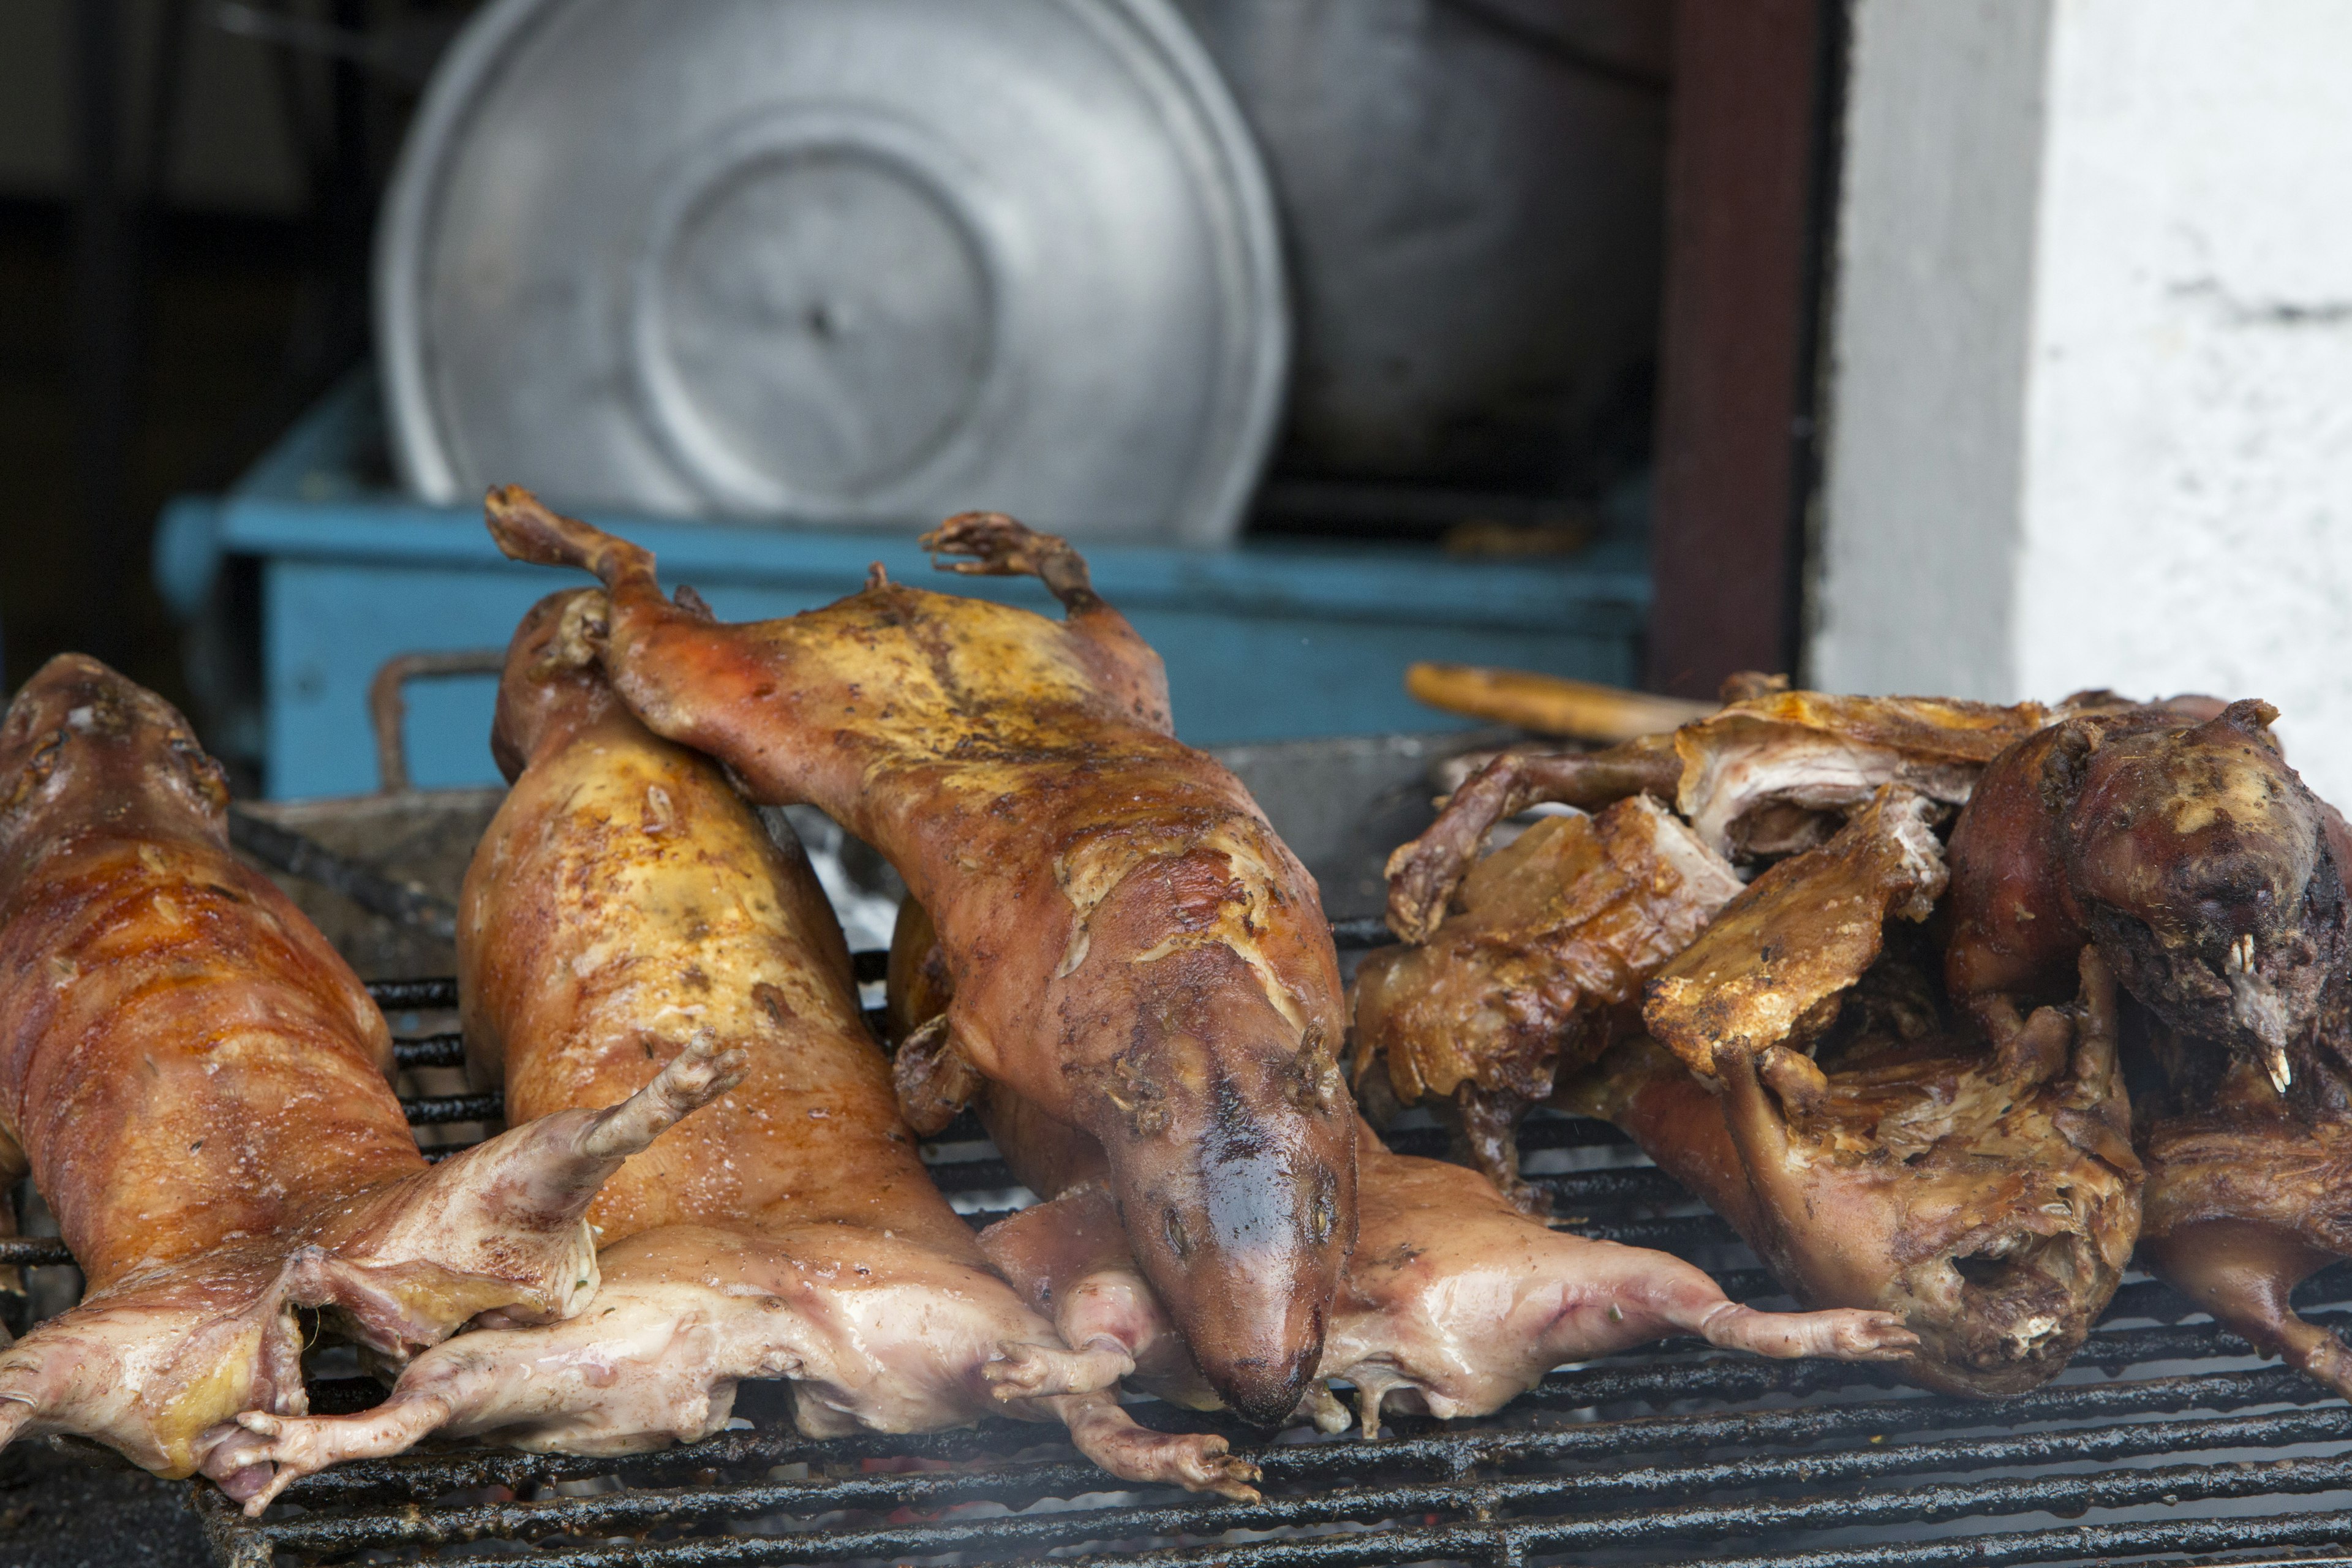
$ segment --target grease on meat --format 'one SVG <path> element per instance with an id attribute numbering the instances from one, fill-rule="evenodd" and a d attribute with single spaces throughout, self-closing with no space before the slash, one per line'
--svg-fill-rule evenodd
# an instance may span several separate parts
<path id="1" fill-rule="evenodd" d="M 937 921 L 956 997 L 930 1054 L 961 1059 L 973 1076 L 937 1083 L 1004 1082 L 1101 1141 L 1136 1253 L 1213 1382 L 1237 1411 L 1265 1421 L 1288 1413 L 1312 1373 L 1354 1224 L 1354 1110 L 1336 1058 L 1345 1026 L 1336 958 L 1314 883 L 1230 773 L 1172 738 L 1160 659 L 1090 587 L 1082 560 L 1063 542 L 989 513 L 954 518 L 925 541 L 963 572 L 1039 576 L 1067 608 L 1066 618 L 872 580 L 862 594 L 785 620 L 727 626 L 661 597 L 649 554 L 505 489 L 490 497 L 491 530 L 510 556 L 593 570 L 608 586 L 609 615 L 581 628 L 577 656 L 600 661 L 625 702 L 655 731 L 718 757 L 760 804 L 814 804 L 888 858 Z"/>
<path id="2" fill-rule="evenodd" d="M 1422 943 L 1381 949 L 1363 960 L 1353 987 L 1354 1051 L 1359 1079 L 1381 1058 L 1399 1101 L 1451 1099 L 1477 1167 L 1523 1209 L 1538 1211 L 1543 1194 L 1517 1176 L 1516 1127 L 1527 1107 L 1549 1100 L 1558 1078 L 1590 1064 L 1622 1029 L 1638 1033 L 1642 982 L 1687 944 L 1741 888 L 1732 869 L 1654 800 L 1635 795 L 1591 816 L 1547 816 L 1470 869 L 1445 920 Z"/>
<path id="3" fill-rule="evenodd" d="M 563 655 L 581 617 L 604 615 L 602 595 L 584 589 L 544 600 L 519 630 L 500 693 L 496 751 L 520 775 L 478 850 L 461 895 L 460 976 L 475 1065 L 504 1083 L 511 1116 L 554 1116 L 640 1085 L 696 1040 L 717 1041 L 745 1061 L 743 1082 L 701 1120 L 672 1130 L 626 1163 L 588 1213 L 602 1246 L 603 1288 L 579 1317 L 552 1328 L 477 1331 L 417 1361 L 378 1410 L 341 1418 L 247 1417 L 255 1461 L 278 1467 L 270 1491 L 340 1458 L 399 1451 L 429 1433 L 490 1435 L 520 1447 L 625 1453 L 705 1436 L 727 1423 L 741 1379 L 789 1378 L 797 1427 L 811 1436 L 958 1426 L 995 1410 L 1067 1426 L 1078 1447 L 1118 1475 L 1254 1498 L 1253 1473 L 1217 1436 L 1149 1432 L 1126 1416 L 1104 1377 L 1074 1394 L 1000 1405 L 982 1371 L 1008 1347 L 1056 1366 L 1073 1358 L 988 1267 L 969 1229 L 937 1192 L 895 1104 L 886 1062 L 863 1026 L 842 933 L 797 843 L 777 844 L 711 762 L 649 734 L 613 696 L 601 673 Z"/>
<path id="4" fill-rule="evenodd" d="M 166 1477 L 203 1469 L 241 1497 L 268 1479 L 238 1453 L 232 1416 L 252 1408 L 299 1415 L 305 1408 L 299 1309 L 396 1365 L 483 1313 L 530 1322 L 575 1313 L 594 1293 L 598 1268 L 583 1211 L 622 1159 L 728 1085 L 735 1064 L 709 1049 L 689 1052 L 612 1110 L 576 1110 L 427 1166 L 387 1082 L 391 1044 L 383 1021 L 348 967 L 281 892 L 228 852 L 224 778 L 172 706 L 94 660 L 61 655 L 25 685 L 0 726 L 0 1121 L 47 1198 L 88 1281 L 85 1300 L 0 1354 L 0 1440 L 42 1431 L 90 1436 Z"/>

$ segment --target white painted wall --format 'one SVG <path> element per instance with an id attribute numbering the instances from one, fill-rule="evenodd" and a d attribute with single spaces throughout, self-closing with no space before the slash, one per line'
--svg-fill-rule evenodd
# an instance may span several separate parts
<path id="1" fill-rule="evenodd" d="M 1811 679 L 1832 688 L 2050 697 L 2084 685 L 2263 696 L 2279 704 L 2290 754 L 2322 794 L 2352 804 L 2352 6 L 2336 0 L 2263 0 L 2220 13 L 2196 0 L 1858 0 L 1832 355 L 1831 444 L 1811 649 Z"/>

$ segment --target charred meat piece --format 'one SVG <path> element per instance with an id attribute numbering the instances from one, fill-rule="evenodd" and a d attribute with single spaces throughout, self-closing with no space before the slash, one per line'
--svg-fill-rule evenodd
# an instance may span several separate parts
<path id="1" fill-rule="evenodd" d="M 1502 755 L 1455 795 L 1430 828 L 1391 858 L 1389 924 L 1405 941 L 1423 940 L 1435 925 L 1493 825 L 1544 801 L 1593 810 L 1641 792 L 1674 805 L 1710 849 L 1731 859 L 1771 858 L 1819 845 L 1885 784 L 1898 784 L 1943 805 L 1967 802 L 1979 773 L 2003 750 L 2050 721 L 2052 710 L 2033 702 L 2006 708 L 1948 699 L 1842 697 L 1809 691 L 1761 690 L 1671 733 L 1580 756 Z M 2088 694 L 2071 702 L 2098 703 L 2106 694 Z"/>
<path id="2" fill-rule="evenodd" d="M 1654 982 L 1645 1016 L 1654 1037 L 1617 1048 L 1560 1096 L 1568 1107 L 1617 1122 L 1664 1168 L 1725 1215 L 1802 1302 L 1895 1310 L 1923 1342 L 1906 1375 L 1945 1392 L 2005 1396 L 2034 1386 L 2061 1370 L 2116 1289 L 2137 1230 L 2139 1184 L 2116 1053 L 2113 980 L 2095 952 L 2084 957 L 2079 1004 L 2052 1016 L 2063 1027 L 2024 1072 L 1950 1029 L 1934 983 L 1932 952 L 1892 915 L 1919 919 L 1943 875 L 1921 797 L 1890 785 L 1830 843 L 1769 869 Z"/>
<path id="3" fill-rule="evenodd" d="M 1403 1104 L 1435 1096 L 1453 1099 L 1474 1159 L 1483 1173 L 1528 1213 L 1539 1210 L 1543 1195 L 1517 1176 L 1516 1126 L 1528 1107 L 1549 1100 L 1559 1075 L 1583 1068 L 1602 1052 L 1619 1027 L 1639 1033 L 1638 1005 L 1643 979 L 1688 943 L 1741 888 L 1732 869 L 1654 800 L 1634 795 L 1591 816 L 1548 816 L 1475 866 L 1457 890 L 1448 918 L 1421 945 L 1388 947 L 1365 958 L 1353 991 L 1355 1068 L 1360 1079 L 1384 1056 L 1391 1085 Z"/>
<path id="4" fill-rule="evenodd" d="M 733 1064 L 709 1049 L 681 1056 L 613 1110 L 575 1110 L 427 1166 L 389 1087 L 390 1037 L 360 982 L 288 899 L 228 852 L 223 776 L 172 706 L 93 660 L 63 655 L 28 681 L 0 724 L 0 1123 L 54 1211 L 89 1284 L 87 1299 L 0 1354 L 0 1440 L 45 1431 L 90 1436 L 167 1477 L 203 1469 L 241 1497 L 268 1479 L 233 1449 L 239 1411 L 303 1412 L 301 1309 L 317 1310 L 321 1324 L 397 1364 L 484 1313 L 520 1322 L 564 1318 L 594 1293 L 597 1262 L 583 1216 L 600 1183 L 664 1129 L 726 1087 Z"/>
<path id="5" fill-rule="evenodd" d="M 1659 1046 L 1643 1040 L 1620 1047 L 1563 1093 L 1563 1103 L 1620 1124 L 1657 1163 L 1727 1218 L 1800 1300 L 1812 1306 L 1866 1306 L 1894 1312 L 1922 1342 L 1904 1370 L 1912 1380 L 1937 1391 L 1987 1397 L 2025 1393 L 2061 1371 L 2116 1289 L 2137 1230 L 2140 1186 L 2123 1131 L 2124 1100 L 2101 978 L 2087 976 L 2079 1041 L 2064 1075 L 2028 1087 L 2008 1080 L 1980 1047 L 1947 1036 L 1899 1042 L 1864 1037 L 1851 1059 L 1819 1068 L 1816 1084 L 1790 1073 L 1770 1083 L 1748 1054 L 1726 1052 L 1722 1088 L 1711 1090 Z"/>
<path id="6" fill-rule="evenodd" d="M 707 1119 L 675 1129 L 626 1164 L 589 1215 L 604 1246 L 604 1288 L 580 1318 L 551 1329 L 471 1332 L 414 1363 L 384 1406 L 354 1417 L 250 1420 L 279 1485 L 341 1458 L 398 1451 L 428 1433 L 496 1434 L 519 1447 L 620 1453 L 702 1437 L 727 1423 L 740 1379 L 790 1378 L 797 1426 L 810 1436 L 963 1426 L 993 1410 L 1067 1425 L 1078 1447 L 1119 1476 L 1254 1497 L 1251 1471 L 1214 1436 L 1154 1434 L 1124 1415 L 1108 1379 L 1061 1372 L 1087 1392 L 1002 1405 L 982 1373 L 1011 1343 L 1030 1361 L 1063 1368 L 1070 1353 L 988 1267 L 970 1230 L 936 1191 L 895 1105 L 886 1062 L 862 1025 L 842 932 L 798 845 L 778 846 L 710 761 L 652 736 L 618 702 L 598 671 L 550 656 L 580 616 L 603 616 L 602 595 L 584 589 L 543 601 L 519 630 L 499 696 L 498 752 L 524 765 L 469 868 L 461 900 L 460 965 L 469 1042 L 504 1079 L 511 1115 L 552 1116 L 646 1080 L 691 1039 L 714 1039 L 746 1058 L 744 1082 Z"/>
<path id="7" fill-rule="evenodd" d="M 1946 971 L 1951 994 L 2003 1048 L 2032 1027 L 2032 1009 L 2063 994 L 2079 948 L 2095 942 L 2125 988 L 2181 1035 L 2216 1041 L 2262 1069 L 2281 1092 L 2313 1071 L 2323 986 L 2352 956 L 2343 870 L 2327 842 L 2323 806 L 2286 764 L 2267 728 L 2276 711 L 2259 701 L 2236 701 L 2211 717 L 2183 702 L 2074 716 L 2012 748 L 1991 767 L 1952 834 L 1952 923 Z"/>
<path id="8" fill-rule="evenodd" d="M 1171 738 L 1160 660 L 1090 587 L 1083 561 L 1066 543 L 989 513 L 957 517 L 925 540 L 962 572 L 1040 577 L 1068 610 L 1066 618 L 872 580 L 862 594 L 778 622 L 729 626 L 660 596 L 650 555 L 508 489 L 489 498 L 493 535 L 516 558 L 591 568 L 608 586 L 609 615 L 580 622 L 570 657 L 601 662 L 625 701 L 654 731 L 718 757 L 760 804 L 811 803 L 886 856 L 936 921 L 955 996 L 930 1054 L 958 1058 L 980 1078 L 1009 1085 L 1103 1142 L 1136 1254 L 1214 1384 L 1242 1415 L 1270 1421 L 1288 1414 L 1318 1361 L 1324 1323 L 1354 1229 L 1354 1109 L 1336 1058 L 1345 1026 L 1336 956 L 1313 881 L 1228 771 Z"/>
<path id="9" fill-rule="evenodd" d="M 2302 1320 L 2290 1304 L 2294 1288 L 2322 1268 L 2352 1253 L 2352 965 L 2337 967 L 2322 992 L 2315 1071 L 2299 1076 L 2286 1095 L 2242 1055 L 2151 1022 L 2147 1033 L 2166 1081 L 2137 1108 L 2139 1152 L 2147 1170 L 2139 1260 L 2263 1352 L 2280 1355 L 2339 1394 L 2352 1396 L 2352 1356 L 2334 1332 Z M 2331 856 L 2338 866 L 2352 864 L 2352 836 L 2339 814 L 2322 803 L 2322 819 Z"/>
<path id="10" fill-rule="evenodd" d="M 1648 1031 L 1697 1073 L 1712 1075 L 1725 1048 L 1782 1064 L 1810 1045 L 1836 1020 L 1845 994 L 1880 955 L 1890 916 L 1918 923 L 1930 915 L 1948 881 L 1943 854 L 1930 826 L 1935 803 L 1900 785 L 1886 785 L 1852 823 L 1822 847 L 1769 868 L 1727 904 L 1703 935 L 1664 963 L 1647 985 L 1643 1016 Z"/>
<path id="11" fill-rule="evenodd" d="M 1535 1385 L 1551 1368 L 1682 1333 L 1763 1356 L 1894 1360 L 1915 1349 L 1918 1341 L 1891 1314 L 1872 1310 L 1769 1314 L 1730 1302 L 1701 1269 L 1664 1254 L 1550 1229 L 1519 1213 L 1480 1174 L 1448 1163 L 1391 1154 L 1368 1126 L 1359 1130 L 1360 1236 L 1336 1306 L 1317 1384 L 1294 1416 L 1338 1432 L 1349 1419 L 1326 1385 L 1339 1380 L 1353 1385 L 1361 1436 L 1377 1437 L 1384 1406 L 1453 1418 L 1487 1415 Z M 1136 1384 L 1196 1407 L 1213 1400 L 1129 1255 L 1109 1196 L 1097 1179 L 1081 1178 L 1055 1198 L 992 1226 L 981 1239 L 995 1266 L 1055 1321 L 1066 1342 L 1126 1358 Z M 1054 1142 L 1084 1135 L 1019 1113 L 990 1121 L 1014 1168 L 1080 1169 L 1085 1162 Z M 992 1371 L 1003 1388 L 1035 1392 L 1055 1387 L 1054 1364 L 1011 1360 Z"/>

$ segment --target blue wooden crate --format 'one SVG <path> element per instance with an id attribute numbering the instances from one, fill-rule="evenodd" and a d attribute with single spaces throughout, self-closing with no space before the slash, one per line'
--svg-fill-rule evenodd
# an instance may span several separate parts
<path id="1" fill-rule="evenodd" d="M 1495 664 L 1631 685 L 1650 585 L 1638 540 L 1608 540 L 1568 560 L 1500 563 L 1458 560 L 1429 547 L 1253 542 L 1218 551 L 1105 544 L 1087 550 L 1097 586 L 1164 656 L 1179 732 L 1197 744 L 1433 729 L 1447 721 L 1404 695 L 1401 678 L 1415 658 Z M 534 599 L 578 577 L 500 558 L 475 509 L 430 507 L 362 481 L 362 459 L 379 426 L 372 381 L 357 379 L 321 403 L 226 496 L 176 500 L 160 522 L 153 570 L 166 601 L 188 616 L 201 607 L 226 557 L 257 557 L 262 590 L 263 748 L 266 790 L 273 799 L 362 793 L 377 784 L 365 695 L 384 660 L 406 652 L 501 647 Z M 896 579 L 1053 609 L 1034 582 L 936 575 L 908 531 L 696 523 L 592 513 L 592 519 L 653 549 L 667 584 L 691 583 L 724 619 L 772 618 L 830 602 L 857 589 L 876 560 Z M 412 684 L 406 743 L 415 783 L 438 788 L 497 782 L 487 744 L 493 682 L 468 678 Z"/>

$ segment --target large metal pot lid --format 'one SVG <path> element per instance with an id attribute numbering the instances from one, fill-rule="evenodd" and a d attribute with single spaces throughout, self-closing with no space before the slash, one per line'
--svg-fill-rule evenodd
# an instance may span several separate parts
<path id="1" fill-rule="evenodd" d="M 683 514 L 908 522 L 986 507 L 1083 537 L 1215 542 L 1234 533 L 1280 412 L 1288 340 L 1276 229 L 1263 167 L 1229 94 L 1185 25 L 1162 0 L 496 0 L 471 22 L 437 72 L 399 163 L 378 240 L 377 321 L 394 453 L 405 482 L 426 498 L 450 501 L 513 480 L 573 502 Z"/>

